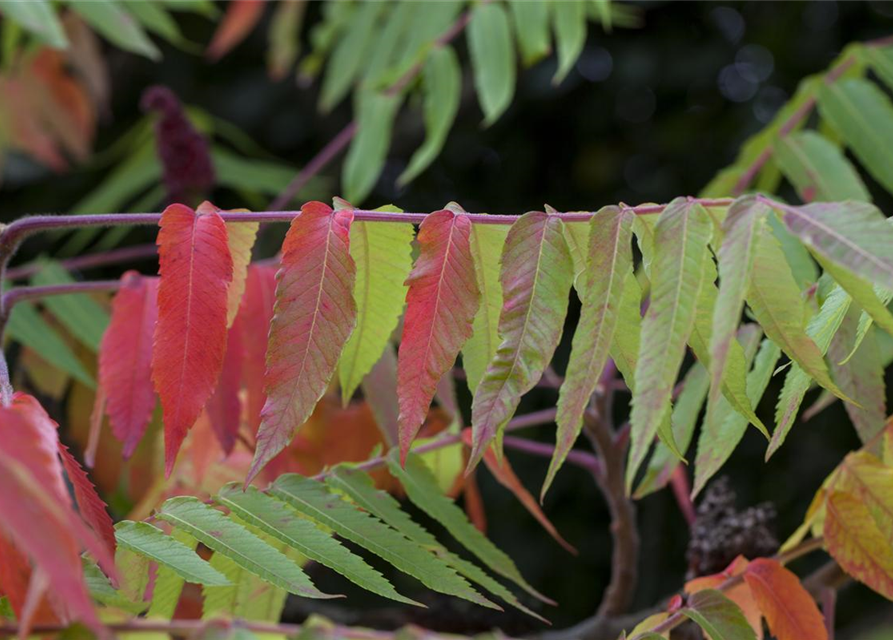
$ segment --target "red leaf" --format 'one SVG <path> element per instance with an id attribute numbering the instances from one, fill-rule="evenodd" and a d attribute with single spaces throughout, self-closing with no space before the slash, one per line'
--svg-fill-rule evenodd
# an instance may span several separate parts
<path id="1" fill-rule="evenodd" d="M 499 483 L 513 493 L 525 508 L 560 545 L 573 555 L 577 555 L 578 551 L 564 539 L 544 513 L 538 502 L 523 485 L 513 470 L 505 454 L 500 462 L 497 458 L 496 454 L 492 448 L 487 448 L 484 453 L 483 458 L 485 464 L 490 472 Z M 473 433 L 471 428 L 465 428 L 462 434 L 464 443 L 470 448 L 473 444 Z"/>
<path id="2" fill-rule="evenodd" d="M 95 487 L 84 470 L 65 445 L 59 442 L 58 449 L 64 469 L 73 487 L 76 501 L 81 516 L 106 546 L 110 556 L 114 557 L 116 546 L 115 532 L 112 520 L 106 509 L 106 505 L 97 493 Z"/>
<path id="3" fill-rule="evenodd" d="M 347 211 L 333 212 L 331 208 L 321 202 L 309 202 L 302 207 L 302 213 L 292 221 L 282 248 L 281 268 L 278 274 L 275 310 L 270 329 L 265 380 L 267 400 L 262 412 L 262 422 L 258 432 L 255 458 L 246 482 L 250 481 L 264 465 L 287 446 L 296 431 L 310 416 L 335 372 L 340 354 L 356 323 L 356 307 L 353 296 L 356 267 L 349 253 L 349 232 L 354 213 Z"/>
<path id="4" fill-rule="evenodd" d="M 218 60 L 245 38 L 261 18 L 266 3 L 261 0 L 233 0 L 228 6 L 226 13 L 220 23 L 206 52 L 206 56 L 213 61 Z"/>
<path id="5" fill-rule="evenodd" d="M 165 433 L 165 471 L 169 477 L 183 440 L 213 392 L 222 367 L 226 348 L 226 328 L 228 288 L 232 280 L 233 265 L 228 247 L 225 223 L 216 211 L 200 215 L 182 204 L 168 206 L 162 214 L 157 243 L 159 248 L 160 280 L 158 295 L 158 319 L 155 332 L 152 367 L 153 382 L 161 400 Z"/>
<path id="6" fill-rule="evenodd" d="M 407 304 L 403 332 L 398 354 L 398 397 L 400 409 L 399 424 L 401 463 L 405 463 L 411 445 L 426 417 L 440 379 L 452 367 L 461 348 L 472 334 L 472 323 L 480 301 L 470 244 L 471 223 L 467 216 L 443 209 L 427 216 L 421 225 L 417 239 L 421 252 L 408 279 Z"/>
<path id="7" fill-rule="evenodd" d="M 260 423 L 260 415 L 266 400 L 264 388 L 264 378 L 266 367 L 266 355 L 269 329 L 273 315 L 276 283 L 276 269 L 269 266 L 249 265 L 246 289 L 237 319 L 243 328 L 244 359 L 242 369 L 242 383 L 246 391 L 246 409 L 248 425 L 252 434 L 256 433 Z"/>
<path id="8" fill-rule="evenodd" d="M 155 393 L 151 379 L 152 346 L 157 315 L 158 278 L 146 278 L 133 271 L 129 271 L 122 276 L 122 286 L 114 297 L 110 322 L 102 340 L 99 357 L 99 382 L 106 399 L 106 409 L 113 433 L 123 444 L 123 456 L 130 458 L 144 434 L 155 405 Z"/>
<path id="9" fill-rule="evenodd" d="M 239 394 L 245 350 L 243 343 L 243 330 L 238 315 L 228 333 L 226 354 L 216 390 L 207 403 L 206 410 L 213 431 L 226 455 L 231 453 L 235 445 L 241 421 L 241 404 Z"/>
<path id="10" fill-rule="evenodd" d="M 767 621 L 771 632 L 780 640 L 827 640 L 827 633 L 822 616 L 812 598 L 802 585 L 796 575 L 774 560 L 761 558 L 751 562 L 744 574 L 744 580 L 750 588 L 753 596 Z"/>

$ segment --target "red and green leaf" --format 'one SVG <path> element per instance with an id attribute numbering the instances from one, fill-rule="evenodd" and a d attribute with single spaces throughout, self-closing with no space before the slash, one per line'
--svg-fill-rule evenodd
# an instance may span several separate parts
<path id="1" fill-rule="evenodd" d="M 775 560 L 761 558 L 751 562 L 744 574 L 744 579 L 768 624 L 770 631 L 779 640 L 827 640 L 827 632 L 822 616 L 813 599 L 803 586 L 797 576 Z"/>
<path id="2" fill-rule="evenodd" d="M 158 236 L 160 281 L 158 293 L 158 319 L 155 330 L 152 369 L 153 382 L 161 400 L 165 431 L 165 470 L 169 477 L 183 440 L 214 391 L 223 363 L 226 347 L 227 305 L 228 290 L 233 278 L 233 263 L 229 252 L 226 226 L 219 214 L 214 212 L 200 214 L 182 205 L 171 205 L 162 214 Z"/>
<path id="3" fill-rule="evenodd" d="M 248 270 L 245 294 L 240 308 L 238 321 L 243 330 L 242 335 L 244 354 L 242 369 L 242 383 L 246 392 L 246 411 L 248 425 L 251 433 L 255 434 L 260 425 L 262 409 L 266 401 L 266 394 L 264 388 L 264 377 L 266 369 L 266 358 L 269 330 L 273 315 L 275 300 L 276 278 L 276 267 L 261 265 L 250 265 Z"/>
<path id="4" fill-rule="evenodd" d="M 59 442 L 58 449 L 63 467 L 72 485 L 76 501 L 80 515 L 106 547 L 110 557 L 114 556 L 116 548 L 116 541 L 113 522 L 108 513 L 106 504 L 98 495 L 95 487 L 84 470 L 65 445 Z"/>
<path id="5" fill-rule="evenodd" d="M 400 412 L 398 420 L 400 440 L 401 462 L 405 460 L 414 439 L 425 420 L 439 381 L 452 367 L 460 350 L 472 333 L 472 324 L 479 305 L 479 293 L 470 246 L 471 222 L 467 216 L 445 209 L 429 214 L 422 223 L 417 238 L 420 254 L 409 277 L 403 333 L 398 354 L 398 397 Z"/>
<path id="6" fill-rule="evenodd" d="M 251 480 L 266 464 L 289 444 L 296 431 L 310 416 L 333 376 L 343 349 L 356 323 L 356 307 L 353 296 L 356 267 L 349 251 L 349 236 L 353 213 L 349 211 L 336 211 L 319 201 L 303 205 L 301 214 L 292 221 L 282 248 L 281 267 L 278 277 L 275 308 L 270 330 L 265 381 L 267 400 L 262 412 L 254 459 L 246 482 Z"/>
<path id="7" fill-rule="evenodd" d="M 238 315 L 227 333 L 227 343 L 223 366 L 218 381 L 216 389 L 206 405 L 206 411 L 213 431 L 226 455 L 231 454 L 236 442 L 242 416 L 240 394 L 243 364 L 245 359 L 245 347 L 243 343 L 243 329 Z"/>

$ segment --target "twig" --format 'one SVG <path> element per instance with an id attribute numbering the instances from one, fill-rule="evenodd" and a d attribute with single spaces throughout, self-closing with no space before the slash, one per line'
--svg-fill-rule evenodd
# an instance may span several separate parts
<path id="1" fill-rule="evenodd" d="M 503 445 L 508 448 L 537 456 L 551 459 L 554 454 L 554 446 L 522 438 L 510 436 L 504 436 L 503 441 Z M 603 472 L 600 460 L 594 455 L 587 452 L 575 450 L 571 450 L 568 454 L 566 459 L 568 463 L 573 464 L 589 471 L 595 476 Z"/>
<path id="2" fill-rule="evenodd" d="M 691 487 L 686 473 L 685 468 L 682 464 L 678 464 L 672 474 L 670 482 L 672 491 L 680 510 L 684 517 L 690 529 L 693 527 L 696 519 L 696 512 L 691 499 Z"/>
<path id="3" fill-rule="evenodd" d="M 119 280 L 111 280 L 109 281 L 94 281 L 66 283 L 53 285 L 33 286 L 23 286 L 12 289 L 2 294 L 0 305 L 6 313 L 10 313 L 14 305 L 23 300 L 43 298 L 51 296 L 97 292 L 104 292 L 115 291 L 120 288 L 121 284 Z"/>
<path id="4" fill-rule="evenodd" d="M 827 586 L 823 591 L 821 596 L 822 608 L 822 612 L 824 617 L 828 640 L 834 640 L 836 598 L 837 594 L 836 589 Z"/>
<path id="5" fill-rule="evenodd" d="M 153 258 L 157 258 L 157 246 L 153 243 L 132 246 L 75 257 L 59 261 L 60 265 L 68 271 L 73 271 L 123 263 L 129 263 L 137 260 Z M 40 262 L 33 262 L 16 267 L 7 270 L 6 277 L 9 281 L 30 277 L 41 269 Z"/>

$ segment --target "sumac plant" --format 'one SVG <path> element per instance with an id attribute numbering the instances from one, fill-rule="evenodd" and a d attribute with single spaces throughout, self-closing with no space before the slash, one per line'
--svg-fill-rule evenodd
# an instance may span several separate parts
<path id="1" fill-rule="evenodd" d="M 185 632 L 214 628 L 211 619 L 235 618 L 249 629 L 290 633 L 298 627 L 276 624 L 287 594 L 320 599 L 339 597 L 318 588 L 301 566 L 311 559 L 374 594 L 410 606 L 419 605 L 415 591 L 401 592 L 357 550 L 362 549 L 432 590 L 496 610 L 511 606 L 545 622 L 550 599 L 525 579 L 515 562 L 493 545 L 446 493 L 463 470 L 447 471 L 431 456 L 446 450 L 467 451 L 459 461 L 470 475 L 481 460 L 571 552 L 509 466 L 503 449 L 520 444 L 507 431 L 555 421 L 555 443 L 540 499 L 567 459 L 591 469 L 613 507 L 617 573 L 599 615 L 608 618 L 627 607 L 629 589 L 622 589 L 624 539 L 634 524 L 630 499 L 678 481 L 702 403 L 706 404 L 695 454 L 689 459 L 697 495 L 751 427 L 764 435 L 769 456 L 783 443 L 793 423 L 781 418 L 771 431 L 753 411 L 774 374 L 786 376 L 778 413 L 795 412 L 812 383 L 864 413 L 873 410 L 877 369 L 869 372 L 864 355 L 879 362 L 893 320 L 885 305 L 893 288 L 893 227 L 874 205 L 852 201 L 789 205 L 761 194 L 733 199 L 680 197 L 665 205 L 609 205 L 595 212 L 532 211 L 521 216 L 470 214 L 454 203 L 429 215 L 309 201 L 299 212 L 221 211 L 206 201 L 195 210 L 177 203 L 157 214 L 33 217 L 14 222 L 2 231 L 5 260 L 26 235 L 49 228 L 115 224 L 158 224 L 158 276 L 128 271 L 116 282 L 46 284 L 11 289 L 2 296 L 4 322 L 33 298 L 66 302 L 68 327 L 89 316 L 76 293 L 113 290 L 110 319 L 98 342 L 98 368 L 88 459 L 95 459 L 104 417 L 123 458 L 143 456 L 142 470 L 151 469 L 151 435 L 162 424 L 164 475 L 142 498 L 142 517 L 113 523 L 87 474 L 58 439 L 57 426 L 32 395 L 13 390 L 4 376 L 0 458 L 0 583 L 10 624 L 22 633 L 55 631 L 76 620 L 101 635 L 110 629 Z M 722 572 L 693 579 L 665 611 L 646 618 L 628 637 L 658 637 L 690 619 L 712 638 L 761 638 L 764 619 L 779 640 L 827 637 L 823 614 L 786 562 L 822 547 L 852 577 L 893 599 L 893 466 L 893 433 L 882 414 L 856 423 L 865 446 L 845 458 L 817 494 L 804 524 L 773 557 L 736 557 Z M 360 392 L 370 407 L 382 453 L 347 465 L 326 457 L 316 475 L 306 473 L 311 440 L 335 425 L 326 414 L 341 410 L 323 397 L 334 387 L 346 405 Z M 571 290 L 583 303 L 563 380 L 550 365 L 563 330 Z M 280 254 L 273 262 L 250 262 L 260 222 L 289 222 Z M 474 561 L 450 550 L 388 493 L 397 489 L 466 549 Z M 473 397 L 470 426 L 463 430 L 448 388 L 458 359 Z M 520 398 L 535 386 L 557 384 L 557 409 L 516 417 Z M 204 623 L 175 617 L 188 584 L 200 585 Z M 618 389 L 631 391 L 629 422 L 615 430 L 608 411 Z M 825 271 L 804 291 L 795 277 L 796 260 L 815 260 Z M 431 435 L 431 404 L 436 399 L 453 424 Z M 598 457 L 573 449 L 584 429 L 596 447 Z M 349 636 L 352 630 L 323 625 L 332 635 Z M 678 380 L 689 350 L 695 361 Z M 358 429 L 339 437 L 366 438 Z"/>

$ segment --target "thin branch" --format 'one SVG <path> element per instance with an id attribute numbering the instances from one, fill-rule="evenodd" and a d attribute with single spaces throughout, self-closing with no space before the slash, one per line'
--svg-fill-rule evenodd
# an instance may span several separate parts
<path id="1" fill-rule="evenodd" d="M 554 454 L 554 446 L 522 438 L 504 435 L 503 442 L 504 447 L 537 456 L 551 459 Z M 596 476 L 604 472 L 600 460 L 594 455 L 585 451 L 571 450 L 567 455 L 567 462 L 584 469 Z"/>
<path id="2" fill-rule="evenodd" d="M 15 304 L 24 300 L 44 298 L 51 296 L 86 293 L 115 291 L 120 288 L 121 284 L 119 280 L 74 282 L 53 285 L 33 286 L 24 286 L 11 289 L 3 294 L 0 304 L 5 313 L 10 313 Z"/>
<path id="3" fill-rule="evenodd" d="M 75 271 L 98 267 L 131 262 L 146 259 L 157 258 L 157 246 L 153 243 L 147 244 L 135 245 L 117 249 L 79 256 L 59 261 L 60 266 L 69 271 Z M 7 281 L 27 278 L 41 270 L 41 265 L 38 261 L 7 269 L 6 276 Z"/>
<path id="4" fill-rule="evenodd" d="M 773 147 L 768 145 L 753 161 L 745 170 L 732 189 L 731 193 L 735 196 L 741 195 L 753 181 L 758 173 L 771 158 L 773 154 Z M 781 126 L 778 131 L 777 138 L 784 138 L 793 131 L 804 121 L 809 117 L 815 107 L 817 100 L 814 95 L 808 98 Z M 827 72 L 823 80 L 827 84 L 833 84 L 857 61 L 858 53 L 853 53 Z M 863 43 L 864 47 L 881 47 L 893 44 L 893 37 L 887 37 Z"/>

